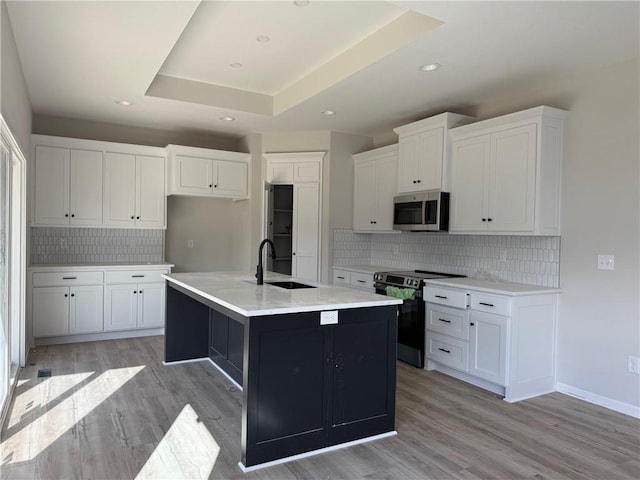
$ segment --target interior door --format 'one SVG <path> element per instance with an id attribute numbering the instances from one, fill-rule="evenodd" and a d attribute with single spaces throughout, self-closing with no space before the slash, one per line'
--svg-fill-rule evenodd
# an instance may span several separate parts
<path id="1" fill-rule="evenodd" d="M 267 238 L 273 241 L 274 239 L 273 235 L 274 219 L 274 187 L 269 183 L 265 181 L 264 188 L 264 197 L 265 207 L 264 216 L 265 220 L 264 229 L 265 229 L 264 238 Z M 274 266 L 272 257 L 268 255 L 266 257 L 266 270 L 273 271 Z"/>
<path id="2" fill-rule="evenodd" d="M 302 279 L 317 280 L 318 274 L 319 223 L 319 183 L 302 183 L 294 185 L 294 206 L 293 237 L 293 270 L 292 274 L 296 277 Z"/>

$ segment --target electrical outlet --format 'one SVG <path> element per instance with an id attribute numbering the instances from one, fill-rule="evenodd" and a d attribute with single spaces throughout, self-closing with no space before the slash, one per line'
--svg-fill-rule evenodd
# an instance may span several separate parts
<path id="1" fill-rule="evenodd" d="M 598 255 L 598 269 L 601 270 L 614 270 L 614 255 Z"/>
<path id="2" fill-rule="evenodd" d="M 327 325 L 338 324 L 338 311 L 336 310 L 334 311 L 322 311 L 320 317 L 320 325 Z"/>
<path id="3" fill-rule="evenodd" d="M 392 247 L 392 251 L 394 255 L 397 255 L 399 252 L 399 245 L 395 244 Z"/>
<path id="4" fill-rule="evenodd" d="M 629 355 L 628 358 L 628 372 L 640 375 L 640 358 L 635 356 Z"/>
<path id="5" fill-rule="evenodd" d="M 507 250 L 505 249 L 501 249 L 500 252 L 500 262 L 506 262 L 507 260 Z"/>
<path id="6" fill-rule="evenodd" d="M 60 247 L 62 248 L 66 248 L 68 247 L 68 243 L 66 238 L 62 238 L 60 241 Z"/>
<path id="7" fill-rule="evenodd" d="M 194 241 L 190 239 L 191 240 L 187 240 L 187 248 L 189 249 L 193 249 L 194 247 Z"/>

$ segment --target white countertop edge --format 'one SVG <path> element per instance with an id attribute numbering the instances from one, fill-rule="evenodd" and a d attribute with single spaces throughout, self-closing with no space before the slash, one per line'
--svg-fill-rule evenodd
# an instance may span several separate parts
<path id="1" fill-rule="evenodd" d="M 403 304 L 402 300 L 389 297 L 380 296 L 382 300 L 360 301 L 344 303 L 320 304 L 303 306 L 281 307 L 248 311 L 189 285 L 167 275 L 162 274 L 163 278 L 219 305 L 246 317 L 263 316 L 292 313 L 298 313 L 333 310 L 341 310 L 354 308 L 373 307 Z M 319 285 L 320 289 L 323 286 Z"/>
<path id="2" fill-rule="evenodd" d="M 351 265 L 333 265 L 332 268 L 333 269 L 345 270 L 353 272 L 369 274 L 373 274 L 377 272 L 398 271 L 408 270 L 407 269 L 403 269 L 391 267 L 387 267 L 378 265 L 355 264 Z"/>
<path id="3" fill-rule="evenodd" d="M 44 264 L 36 264 L 28 266 L 27 270 L 32 272 L 39 271 L 49 271 L 53 270 L 58 271 L 67 271 L 71 270 L 75 271 L 82 270 L 111 270 L 152 269 L 162 269 L 173 268 L 175 264 L 160 262 L 162 263 L 140 263 L 104 264 L 78 264 L 74 265 L 52 264 L 42 265 Z"/>
<path id="4" fill-rule="evenodd" d="M 486 280 L 477 280 L 466 277 L 461 278 L 439 279 L 433 279 L 425 280 L 425 284 L 451 287 L 511 296 L 538 295 L 560 293 L 563 291 L 559 288 L 506 282 L 494 282 Z"/>

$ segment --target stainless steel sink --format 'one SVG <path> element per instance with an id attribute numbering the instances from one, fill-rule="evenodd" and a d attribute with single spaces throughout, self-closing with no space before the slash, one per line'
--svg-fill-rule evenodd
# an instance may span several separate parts
<path id="1" fill-rule="evenodd" d="M 268 281 L 264 283 L 286 289 L 298 289 L 313 288 L 317 288 L 317 287 L 293 281 Z"/>

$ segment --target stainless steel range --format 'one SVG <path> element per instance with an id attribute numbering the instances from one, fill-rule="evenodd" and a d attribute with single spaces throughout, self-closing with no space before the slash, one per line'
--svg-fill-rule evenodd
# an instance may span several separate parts
<path id="1" fill-rule="evenodd" d="M 463 277 L 464 275 L 451 274 L 418 270 L 412 271 L 392 271 L 375 273 L 374 277 L 376 293 L 384 295 L 390 295 L 395 294 L 407 297 L 399 307 L 398 324 L 398 339 L 397 358 L 403 361 L 420 368 L 424 367 L 425 345 L 425 306 L 422 295 L 425 280 L 430 279 Z M 387 287 L 395 287 L 402 290 L 387 289 Z"/>

